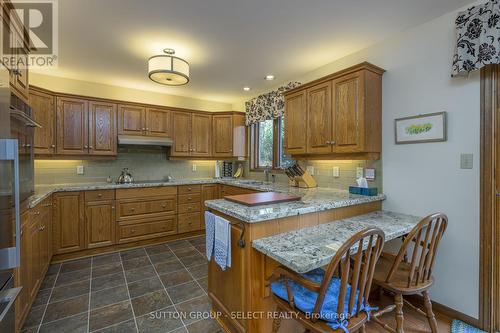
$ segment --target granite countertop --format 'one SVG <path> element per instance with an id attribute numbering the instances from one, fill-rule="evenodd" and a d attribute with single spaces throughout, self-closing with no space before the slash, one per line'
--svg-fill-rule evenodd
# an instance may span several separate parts
<path id="1" fill-rule="evenodd" d="M 377 227 L 384 231 L 386 242 L 409 233 L 421 219 L 420 217 L 385 211 L 378 211 L 328 223 L 284 233 L 269 237 L 259 239 L 252 241 L 252 247 L 287 267 L 298 273 L 304 273 L 329 264 L 331 260 L 343 243 L 359 231 L 372 227 Z"/>

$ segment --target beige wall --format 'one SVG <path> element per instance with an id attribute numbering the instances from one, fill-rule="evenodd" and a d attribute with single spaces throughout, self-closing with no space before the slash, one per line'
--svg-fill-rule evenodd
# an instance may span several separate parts
<path id="1" fill-rule="evenodd" d="M 39 74 L 34 72 L 30 74 L 30 84 L 43 88 L 57 92 L 81 95 L 92 97 L 106 98 L 119 100 L 152 104 L 166 106 L 176 107 L 208 111 L 231 111 L 232 105 L 230 104 L 180 96 L 164 94 L 128 88 L 95 83 Z"/>

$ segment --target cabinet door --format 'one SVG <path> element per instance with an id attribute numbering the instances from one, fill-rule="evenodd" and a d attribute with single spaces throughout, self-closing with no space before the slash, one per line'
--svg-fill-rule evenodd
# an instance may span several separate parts
<path id="1" fill-rule="evenodd" d="M 363 115 L 364 105 L 363 96 L 364 86 L 361 72 L 357 72 L 340 78 L 333 81 L 333 93 L 334 137 L 334 143 L 333 148 L 335 152 L 358 152 L 362 150 L 362 136 L 364 125 L 364 119 Z"/>
<path id="2" fill-rule="evenodd" d="M 29 95 L 29 103 L 32 108 L 33 116 L 34 120 L 40 124 L 43 127 L 34 129 L 34 154 L 51 154 L 55 153 L 55 137 L 54 132 L 55 120 L 54 97 L 51 95 L 32 90 Z"/>
<path id="3" fill-rule="evenodd" d="M 307 153 L 329 153 L 333 149 L 330 143 L 332 140 L 332 119 L 331 96 L 331 82 L 326 82 L 307 89 Z"/>
<path id="4" fill-rule="evenodd" d="M 116 237 L 115 212 L 115 206 L 114 201 L 91 202 L 86 204 L 86 213 L 87 239 L 87 248 L 93 248 L 112 245 L 115 244 Z"/>
<path id="5" fill-rule="evenodd" d="M 233 122 L 232 115 L 214 115 L 212 123 L 213 123 L 213 131 L 212 129 L 213 137 L 213 157 L 233 157 Z"/>
<path id="6" fill-rule="evenodd" d="M 146 108 L 146 136 L 163 137 L 172 137 L 171 126 L 171 114 L 168 110 L 151 108 Z"/>
<path id="7" fill-rule="evenodd" d="M 88 154 L 88 101 L 81 99 L 58 97 L 57 100 L 57 111 L 56 116 L 57 134 L 56 153 L 62 155 L 84 155 Z"/>
<path id="8" fill-rule="evenodd" d="M 171 148 L 171 156 L 191 156 L 191 131 L 192 133 L 191 124 L 191 113 L 185 112 L 173 112 L 173 138 L 174 142 Z"/>
<path id="9" fill-rule="evenodd" d="M 53 235 L 54 254 L 68 253 L 81 250 L 85 248 L 85 233 L 83 213 L 83 198 L 81 192 L 62 192 L 54 194 L 54 206 Z"/>
<path id="10" fill-rule="evenodd" d="M 204 212 L 206 209 L 204 203 L 205 201 L 210 200 L 214 200 L 219 198 L 219 189 L 217 184 L 208 184 L 206 185 L 202 185 L 201 203 L 202 207 L 201 212 L 202 210 L 202 218 L 201 229 L 205 229 L 205 216 Z"/>
<path id="11" fill-rule="evenodd" d="M 28 51 L 24 42 L 23 32 L 23 27 L 15 20 L 9 24 L 10 36 L 12 44 L 15 48 L 12 55 L 15 63 L 11 69 L 10 84 L 14 89 L 14 93 L 27 102 L 29 98 L 28 69 Z"/>
<path id="12" fill-rule="evenodd" d="M 146 129 L 145 122 L 145 108 L 143 107 L 131 105 L 123 105 L 118 105 L 118 134 L 129 135 L 144 135 Z"/>
<path id="13" fill-rule="evenodd" d="M 290 155 L 295 154 L 306 154 L 307 138 L 307 132 L 306 91 L 300 91 L 291 95 L 290 95 L 285 98 L 285 112 L 284 116 L 285 132 L 285 153 Z"/>
<path id="14" fill-rule="evenodd" d="M 48 268 L 50 261 L 50 251 L 49 249 L 51 246 L 49 234 L 50 230 L 51 216 L 50 217 L 51 211 L 50 207 L 44 206 L 47 204 L 42 204 L 40 212 L 41 213 L 39 229 L 40 231 L 40 239 L 39 237 L 40 242 L 39 246 L 40 258 L 40 271 L 42 275 Z"/>
<path id="15" fill-rule="evenodd" d="M 194 114 L 192 116 L 192 132 L 191 140 L 192 150 L 192 156 L 205 156 L 207 157 L 211 155 L 211 149 L 212 115 Z"/>
<path id="16" fill-rule="evenodd" d="M 24 48 L 20 48 L 18 55 L 18 63 L 24 65 L 19 65 L 15 77 L 15 87 L 26 101 L 29 99 L 29 81 L 28 74 L 29 76 L 28 63 L 28 51 Z"/>
<path id="17" fill-rule="evenodd" d="M 90 155 L 113 156 L 117 154 L 116 113 L 117 108 L 116 104 L 93 101 L 89 101 L 89 151 Z"/>
<path id="18" fill-rule="evenodd" d="M 29 276 L 29 282 L 28 287 L 30 299 L 33 299 L 36 295 L 37 289 L 41 281 L 40 253 L 40 215 L 33 215 L 33 218 L 28 229 L 28 235 L 27 240 L 29 243 L 28 254 Z M 36 214 L 37 212 L 33 212 Z"/>
<path id="19" fill-rule="evenodd" d="M 18 324 L 28 310 L 30 304 L 29 283 L 30 274 L 29 269 L 30 268 L 29 261 L 29 252 L 31 245 L 28 240 L 29 236 L 29 231 L 28 212 L 26 211 L 21 216 L 21 220 L 22 222 L 20 238 L 21 246 L 21 256 L 20 265 L 15 272 L 15 287 L 23 287 L 16 301 L 16 320 Z"/>

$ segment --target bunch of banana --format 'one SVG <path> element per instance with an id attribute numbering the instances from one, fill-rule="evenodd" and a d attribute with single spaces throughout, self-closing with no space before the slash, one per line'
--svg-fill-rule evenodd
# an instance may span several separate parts
<path id="1" fill-rule="evenodd" d="M 234 175 L 235 178 L 240 178 L 243 174 L 243 169 L 241 165 L 239 165 Z"/>

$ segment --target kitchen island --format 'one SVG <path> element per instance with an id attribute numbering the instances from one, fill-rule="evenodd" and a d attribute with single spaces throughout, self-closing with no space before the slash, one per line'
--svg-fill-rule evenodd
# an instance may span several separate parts
<path id="1" fill-rule="evenodd" d="M 274 302 L 270 296 L 269 279 L 279 262 L 271 257 L 253 248 L 254 241 L 274 236 L 279 240 L 281 234 L 309 227 L 320 226 L 331 222 L 362 215 L 381 210 L 381 202 L 385 199 L 384 195 L 369 197 L 349 194 L 349 192 L 323 188 L 306 189 L 289 188 L 288 193 L 300 195 L 302 200 L 292 202 L 249 207 L 222 199 L 206 201 L 205 206 L 207 210 L 228 220 L 231 224 L 231 248 L 232 266 L 223 272 L 212 260 L 209 264 L 208 294 L 212 301 L 214 312 L 221 314 L 217 319 L 227 332 L 267 333 L 271 331 L 272 319 L 267 314 L 275 308 Z"/>

